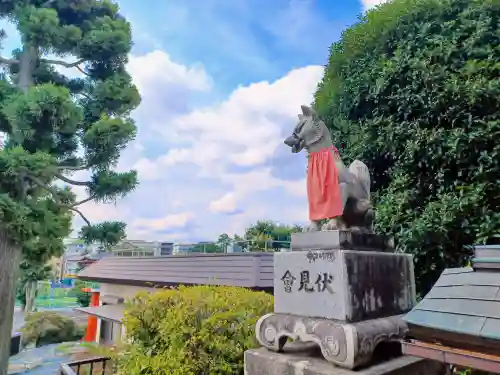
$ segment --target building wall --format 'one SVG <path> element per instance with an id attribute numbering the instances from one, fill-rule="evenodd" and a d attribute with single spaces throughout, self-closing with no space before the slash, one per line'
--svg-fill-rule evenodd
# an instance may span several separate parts
<path id="1" fill-rule="evenodd" d="M 113 253 L 117 256 L 133 257 L 156 256 L 160 251 L 160 242 L 156 241 L 132 240 L 127 239 L 120 242 L 111 249 Z"/>
<path id="2" fill-rule="evenodd" d="M 100 283 L 100 296 L 108 295 L 122 298 L 126 300 L 133 298 L 141 291 L 150 293 L 155 292 L 159 289 L 145 287 L 131 286 L 114 284 Z M 117 343 L 126 337 L 126 330 L 124 325 L 119 323 L 113 322 L 113 334 L 111 340 L 112 342 Z M 101 330 L 105 329 L 109 330 L 111 322 L 106 322 L 104 325 L 102 319 L 98 319 L 98 325 L 96 341 L 98 343 L 102 343 L 101 336 Z M 102 300 L 99 304 L 102 305 Z"/>
<path id="3" fill-rule="evenodd" d="M 100 283 L 100 296 L 109 295 L 122 298 L 126 300 L 133 298 L 138 293 L 141 291 L 144 291 L 149 293 L 157 291 L 159 289 L 144 287 L 132 286 L 113 284 Z"/>
<path id="4" fill-rule="evenodd" d="M 162 242 L 160 245 L 159 254 L 155 254 L 155 255 L 160 256 L 166 256 L 171 255 L 173 254 L 174 244 L 175 243 L 169 242 Z"/>
<path id="5" fill-rule="evenodd" d="M 180 254 L 187 253 L 191 251 L 195 245 L 196 244 L 174 244 L 173 247 L 173 254 Z"/>
<path id="6" fill-rule="evenodd" d="M 113 252 L 115 256 L 129 257 L 134 257 L 155 256 L 155 251 L 153 250 L 147 250 L 142 249 L 134 250 L 126 250 L 120 249 L 118 250 L 113 250 Z"/>
<path id="7" fill-rule="evenodd" d="M 65 251 L 65 255 L 68 256 L 82 255 L 84 253 L 89 253 L 93 251 L 97 250 L 98 246 L 96 245 L 89 245 L 85 244 L 82 240 L 76 239 L 68 239 L 64 240 Z"/>
<path id="8" fill-rule="evenodd" d="M 79 261 L 72 261 L 68 260 L 65 262 L 64 273 L 66 275 L 75 275 L 77 272 L 79 267 L 78 262 Z"/>

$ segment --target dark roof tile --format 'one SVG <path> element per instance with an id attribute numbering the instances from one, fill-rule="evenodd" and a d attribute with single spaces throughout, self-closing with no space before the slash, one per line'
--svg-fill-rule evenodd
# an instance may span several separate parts
<path id="1" fill-rule="evenodd" d="M 253 288 L 273 288 L 273 253 L 236 253 L 234 254 L 198 254 L 157 257 L 106 257 L 90 265 L 78 274 L 79 279 L 121 284 L 154 283 L 161 285 L 177 285 L 181 284 L 190 285 L 200 284 L 221 285 L 232 285 Z"/>

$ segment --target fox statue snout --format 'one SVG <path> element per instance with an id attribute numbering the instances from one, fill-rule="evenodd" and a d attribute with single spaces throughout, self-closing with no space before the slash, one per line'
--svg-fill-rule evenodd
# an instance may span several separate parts
<path id="1" fill-rule="evenodd" d="M 286 145 L 292 148 L 292 153 L 299 153 L 302 149 L 301 140 L 294 134 L 285 139 L 284 142 Z"/>

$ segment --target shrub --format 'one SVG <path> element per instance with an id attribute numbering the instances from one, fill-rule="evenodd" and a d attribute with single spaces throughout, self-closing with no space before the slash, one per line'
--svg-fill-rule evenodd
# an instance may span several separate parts
<path id="1" fill-rule="evenodd" d="M 83 307 L 88 307 L 90 304 L 91 299 L 91 295 L 89 292 L 85 292 L 81 289 L 87 287 L 87 283 L 84 282 L 80 280 L 76 280 L 74 286 L 71 291 L 71 294 L 75 296 L 78 304 Z"/>
<path id="2" fill-rule="evenodd" d="M 500 55 L 498 25 L 500 2 L 488 0 L 393 0 L 369 12 L 356 24 L 346 30 L 340 40 L 332 46 L 328 65 L 315 97 L 315 109 L 330 129 L 336 142 L 347 144 L 343 155 L 347 163 L 358 157 L 367 164 L 372 174 L 372 189 L 375 193 L 377 231 L 394 235 L 398 248 L 414 255 L 417 287 L 423 295 L 430 289 L 444 268 L 465 265 L 471 255 L 471 244 L 500 243 L 500 190 L 497 185 L 500 166 L 500 82 L 498 78 Z"/>
<path id="3" fill-rule="evenodd" d="M 154 294 L 139 294 L 129 305 L 125 313 L 124 322 L 129 343 L 117 360 L 118 374 L 125 375 L 235 375 L 243 373 L 243 351 L 257 346 L 254 330 L 257 319 L 273 309 L 273 299 L 272 295 L 236 287 L 196 286 L 160 291 Z"/>
<path id="4" fill-rule="evenodd" d="M 81 340 L 80 339 L 84 336 L 85 331 L 84 327 L 78 326 L 71 317 L 64 316 L 55 312 L 46 311 L 42 312 L 37 312 L 29 314 L 25 319 L 25 323 L 21 330 L 24 345 L 33 344 L 37 347 L 50 344 Z"/>

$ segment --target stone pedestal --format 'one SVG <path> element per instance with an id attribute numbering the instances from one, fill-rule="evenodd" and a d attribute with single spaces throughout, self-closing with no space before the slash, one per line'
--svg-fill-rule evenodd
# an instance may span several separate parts
<path id="1" fill-rule="evenodd" d="M 336 367 L 334 365 L 312 355 L 306 351 L 294 351 L 292 350 L 288 353 L 274 353 L 263 348 L 259 349 L 245 351 L 245 364 L 244 375 L 295 375 L 299 374 L 304 375 L 439 375 L 444 374 L 444 366 L 439 362 L 421 359 L 409 356 L 405 356 L 393 359 L 370 367 L 359 371 L 352 371 Z"/>
<path id="2" fill-rule="evenodd" d="M 392 252 L 393 248 L 393 241 L 390 237 L 378 235 L 371 233 L 353 232 L 350 230 L 334 230 L 330 231 L 323 231 L 304 233 L 292 233 L 291 238 L 291 243 L 292 251 L 346 249 L 354 250 L 383 251 Z"/>
<path id="3" fill-rule="evenodd" d="M 303 343 L 315 343 L 320 349 L 324 359 L 338 366 L 351 369 L 368 364 L 372 358 L 375 348 L 381 343 L 389 341 L 398 340 L 403 337 L 407 329 L 405 324 L 399 316 L 370 320 L 351 324 L 328 319 L 321 319 L 282 314 L 267 314 L 259 320 L 256 327 L 256 335 L 260 344 L 269 350 L 281 352 L 289 339 Z"/>
<path id="4" fill-rule="evenodd" d="M 328 232 L 298 233 L 292 236 L 292 252 L 276 253 L 274 259 L 274 290 L 275 300 L 274 313 L 263 317 L 257 322 L 256 335 L 260 344 L 271 351 L 280 352 L 287 349 L 286 344 L 291 340 L 300 343 L 312 343 L 318 345 L 325 360 L 338 366 L 349 369 L 369 365 L 376 347 L 383 342 L 397 341 L 404 336 L 407 328 L 400 316 L 411 310 L 415 303 L 415 291 L 412 256 L 390 252 L 390 243 L 389 239 L 370 234 L 353 234 L 346 231 L 330 231 Z"/>
<path id="5" fill-rule="evenodd" d="M 403 314 L 411 310 L 415 302 L 415 287 L 413 283 L 413 264 L 411 256 L 403 254 L 349 250 L 313 250 L 276 253 L 274 257 L 274 313 L 291 314 L 309 317 L 317 317 L 352 322 Z"/>

